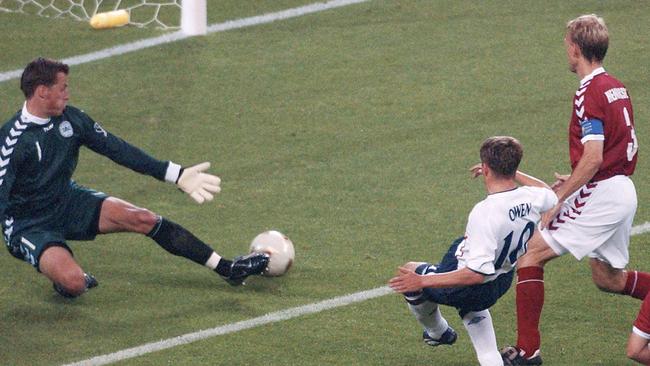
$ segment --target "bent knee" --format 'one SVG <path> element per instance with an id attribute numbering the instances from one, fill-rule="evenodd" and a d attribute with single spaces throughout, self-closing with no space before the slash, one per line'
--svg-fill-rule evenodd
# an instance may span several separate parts
<path id="1" fill-rule="evenodd" d="M 154 226 L 158 220 L 158 216 L 152 212 L 147 209 L 143 208 L 134 208 L 133 221 L 137 226 L 145 226 L 150 228 Z"/>
<path id="2" fill-rule="evenodd" d="M 146 209 L 137 207 L 139 208 L 132 208 L 128 209 L 129 213 L 126 218 L 126 220 L 122 224 L 127 230 L 144 234 L 148 234 L 154 227 L 158 219 L 158 216 L 152 212 Z"/>
<path id="3" fill-rule="evenodd" d="M 57 284 L 64 288 L 67 292 L 71 294 L 76 296 L 82 294 L 86 289 L 86 283 L 85 278 L 83 272 L 74 270 L 69 270 L 71 271 L 67 271 L 61 275 L 57 282 Z"/>
<path id="4" fill-rule="evenodd" d="M 592 280 L 598 289 L 605 292 L 620 293 L 624 290 L 627 277 L 626 272 L 620 269 L 613 268 L 609 264 L 593 258 L 590 262 L 592 273 Z"/>
<path id="5" fill-rule="evenodd" d="M 100 232 L 104 233 L 128 231 L 148 234 L 155 225 L 158 219 L 157 215 L 147 209 L 138 207 L 125 201 L 111 197 L 110 196 L 104 203 L 101 210 L 99 226 Z"/>
<path id="6" fill-rule="evenodd" d="M 612 285 L 606 281 L 602 281 L 602 280 L 592 276 L 592 279 L 594 284 L 600 291 L 607 292 L 614 292 L 612 289 Z"/>
<path id="7" fill-rule="evenodd" d="M 626 352 L 626 356 L 630 359 L 639 362 L 641 362 L 640 357 L 641 359 L 639 352 L 635 350 L 631 350 L 629 348 Z"/>
<path id="8" fill-rule="evenodd" d="M 624 283 L 622 286 L 614 279 L 610 278 L 606 278 L 596 275 L 592 275 L 592 279 L 595 285 L 600 291 L 612 293 L 621 293 L 624 288 Z"/>

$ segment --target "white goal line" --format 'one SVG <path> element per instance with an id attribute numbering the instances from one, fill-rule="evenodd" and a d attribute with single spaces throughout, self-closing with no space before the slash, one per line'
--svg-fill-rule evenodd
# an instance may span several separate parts
<path id="1" fill-rule="evenodd" d="M 330 0 L 332 1 L 320 2 L 276 12 L 209 25 L 207 29 L 208 34 L 249 27 L 302 16 L 318 12 L 336 8 L 371 1 L 369 0 Z M 189 38 L 193 36 L 185 35 L 181 30 L 156 37 L 145 39 L 108 48 L 98 51 L 63 59 L 61 61 L 71 66 L 78 65 L 136 51 Z M 0 83 L 6 81 L 19 78 L 24 70 L 20 69 L 0 73 Z"/>
<path id="2" fill-rule="evenodd" d="M 386 286 L 338 297 L 319 302 L 274 312 L 258 317 L 209 329 L 199 331 L 160 341 L 154 342 L 112 353 L 65 365 L 66 366 L 97 366 L 111 363 L 186 344 L 212 337 L 240 331 L 271 323 L 282 321 L 310 314 L 367 300 L 386 295 L 393 291 L 387 286 Z"/>
<path id="3" fill-rule="evenodd" d="M 65 365 L 63 366 L 97 366 L 104 365 L 181 345 L 192 343 L 204 339 L 236 332 L 294 318 L 356 303 L 387 295 L 393 292 L 388 286 L 384 286 L 368 290 L 337 297 L 319 302 L 291 308 L 274 312 L 258 317 L 209 329 L 199 331 L 156 342 L 149 343 L 139 346 Z M 646 222 L 632 228 L 631 236 L 638 235 L 650 232 L 650 222 Z"/>

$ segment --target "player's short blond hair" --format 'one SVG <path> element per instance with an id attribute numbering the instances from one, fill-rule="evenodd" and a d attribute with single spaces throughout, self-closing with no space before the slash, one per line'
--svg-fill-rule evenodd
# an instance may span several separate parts
<path id="1" fill-rule="evenodd" d="M 590 62 L 602 62 L 606 54 L 608 48 L 609 38 L 608 30 L 603 18 L 592 13 L 587 15 L 583 15 L 572 20 L 567 23 L 567 33 L 568 39 L 579 47 L 583 56 Z"/>

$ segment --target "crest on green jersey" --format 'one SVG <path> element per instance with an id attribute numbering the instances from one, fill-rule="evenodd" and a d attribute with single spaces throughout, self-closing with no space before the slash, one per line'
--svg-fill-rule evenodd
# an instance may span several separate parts
<path id="1" fill-rule="evenodd" d="M 59 131 L 62 137 L 68 138 L 72 136 L 74 132 L 72 126 L 69 121 L 63 121 L 59 126 Z"/>

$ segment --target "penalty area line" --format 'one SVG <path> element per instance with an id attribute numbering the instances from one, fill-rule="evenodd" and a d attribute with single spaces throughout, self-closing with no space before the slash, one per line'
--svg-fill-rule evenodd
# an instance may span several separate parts
<path id="1" fill-rule="evenodd" d="M 217 327 L 186 334 L 180 336 L 146 344 L 112 353 L 69 364 L 63 366 L 95 366 L 104 365 L 181 345 L 192 343 L 204 339 L 236 332 L 264 325 L 294 318 L 360 302 L 386 295 L 393 291 L 387 286 L 373 289 L 333 298 L 319 302 L 287 309 L 266 314 L 262 316 Z"/>
<path id="2" fill-rule="evenodd" d="M 322 11 L 370 1 L 371 0 L 330 0 L 332 1 L 320 2 L 275 12 L 213 24 L 207 27 L 208 34 L 249 27 L 302 16 Z M 98 51 L 63 59 L 60 61 L 71 66 L 83 64 L 148 48 L 181 40 L 192 37 L 185 34 L 181 31 L 177 31 L 160 36 L 145 39 L 108 48 Z M 0 83 L 6 81 L 19 78 L 24 70 L 20 69 L 0 73 Z"/>
<path id="3" fill-rule="evenodd" d="M 341 296 L 319 302 L 291 308 L 266 314 L 262 316 L 191 333 L 123 350 L 64 365 L 65 366 L 100 366 L 135 357 L 213 337 L 232 333 L 294 318 L 356 303 L 384 296 L 392 292 L 388 285 L 368 290 Z M 650 232 L 650 222 L 646 222 L 632 228 L 631 235 L 634 236 Z"/>

